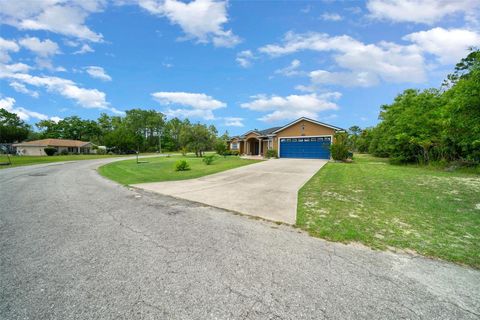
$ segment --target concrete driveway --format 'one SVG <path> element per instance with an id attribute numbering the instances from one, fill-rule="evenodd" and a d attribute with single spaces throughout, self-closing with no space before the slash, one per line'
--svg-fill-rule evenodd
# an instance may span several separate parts
<path id="1" fill-rule="evenodd" d="M 256 216 L 273 221 L 277 221 L 292 224 L 296 223 L 297 198 L 298 190 L 328 161 L 313 159 L 276 159 L 266 161 L 195 179 L 141 184 L 134 185 L 134 187 L 192 201 L 198 202 L 252 216 Z"/>

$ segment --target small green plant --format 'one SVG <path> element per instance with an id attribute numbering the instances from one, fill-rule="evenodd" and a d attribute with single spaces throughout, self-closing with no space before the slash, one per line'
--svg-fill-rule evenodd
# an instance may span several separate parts
<path id="1" fill-rule="evenodd" d="M 266 156 L 268 158 L 278 158 L 278 151 L 275 149 L 269 149 L 268 151 L 267 149 Z"/>
<path id="2" fill-rule="evenodd" d="M 207 165 L 211 165 L 215 159 L 215 155 L 207 155 L 205 156 L 204 156 L 202 161 Z"/>
<path id="3" fill-rule="evenodd" d="M 69 153 L 67 149 L 64 149 L 60 151 L 59 154 L 60 155 L 68 155 Z"/>
<path id="4" fill-rule="evenodd" d="M 180 160 L 176 162 L 175 167 L 175 171 L 185 171 L 190 170 L 190 166 L 186 160 Z"/>
<path id="5" fill-rule="evenodd" d="M 57 149 L 53 147 L 48 147 L 44 148 L 44 152 L 48 155 L 46 156 L 53 156 L 56 152 L 57 154 Z"/>

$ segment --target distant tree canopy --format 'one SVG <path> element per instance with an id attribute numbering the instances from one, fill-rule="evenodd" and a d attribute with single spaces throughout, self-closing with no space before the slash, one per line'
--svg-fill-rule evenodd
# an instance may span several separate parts
<path id="1" fill-rule="evenodd" d="M 172 151 L 183 150 L 193 152 L 198 156 L 202 156 L 205 151 L 215 149 L 219 140 L 226 144 L 227 136 L 217 137 L 217 130 L 214 125 L 208 126 L 199 123 L 193 124 L 187 119 L 183 120 L 174 118 L 167 121 L 165 115 L 155 110 L 138 109 L 127 110 L 124 116 L 112 116 L 102 113 L 96 121 L 82 119 L 77 116 L 68 117 L 57 122 L 50 120 L 39 121 L 36 125 L 39 131 L 33 131 L 31 127 L 20 119 L 16 114 L 0 109 L 0 143 L 9 143 L 26 140 L 50 138 L 67 139 L 90 141 L 98 145 L 104 145 L 113 152 L 120 153 L 129 153 L 135 151 L 145 152 Z"/>
<path id="2" fill-rule="evenodd" d="M 411 89 L 406 90 L 395 98 L 392 104 L 381 106 L 381 111 L 379 117 L 381 121 L 377 126 L 363 130 L 359 134 L 356 129 L 351 139 L 357 150 L 361 152 L 369 152 L 378 156 L 389 157 L 398 162 L 408 162 L 427 163 L 431 161 L 454 161 L 458 160 L 476 163 L 480 163 L 480 54 L 479 50 L 474 50 L 457 64 L 453 73 L 449 75 L 440 89 L 427 89 L 422 91 Z"/>
<path id="3" fill-rule="evenodd" d="M 18 117 L 15 113 L 11 113 L 4 109 L 0 107 L 0 143 L 9 143 L 18 142 L 24 140 L 28 137 L 31 130 L 31 127 Z"/>

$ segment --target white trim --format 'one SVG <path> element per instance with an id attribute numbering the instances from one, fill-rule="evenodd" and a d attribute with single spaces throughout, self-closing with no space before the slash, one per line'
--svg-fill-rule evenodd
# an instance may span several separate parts
<path id="1" fill-rule="evenodd" d="M 331 141 L 332 144 L 333 142 L 333 135 L 313 135 L 311 136 L 293 136 L 277 137 L 278 142 L 277 140 L 278 147 L 277 151 L 278 153 L 278 157 L 281 158 L 280 147 L 280 141 L 281 139 L 302 138 L 306 138 L 323 137 L 330 137 Z M 330 158 L 331 160 L 331 157 Z"/>
<path id="2" fill-rule="evenodd" d="M 251 130 L 241 136 L 245 137 L 249 134 L 251 133 L 255 133 L 257 136 L 261 136 L 260 133 L 257 132 L 259 131 Z"/>
<path id="3" fill-rule="evenodd" d="M 336 131 L 344 131 L 344 130 L 338 127 L 332 126 L 315 120 L 304 117 L 302 117 L 288 124 L 273 132 L 271 133 L 275 134 L 289 127 L 294 125 L 299 122 L 303 120 L 306 121 L 319 125 L 333 129 Z"/>

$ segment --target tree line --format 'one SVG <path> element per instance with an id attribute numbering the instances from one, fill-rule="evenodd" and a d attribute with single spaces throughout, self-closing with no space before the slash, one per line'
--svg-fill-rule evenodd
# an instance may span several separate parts
<path id="1" fill-rule="evenodd" d="M 480 164 L 480 50 L 472 51 L 456 65 L 453 73 L 449 75 L 440 88 L 432 88 L 423 90 L 409 89 L 398 95 L 391 104 L 381 106 L 379 118 L 380 122 L 375 126 L 363 130 L 356 126 L 351 127 L 349 131 L 349 141 L 351 148 L 355 151 L 368 153 L 382 157 L 390 157 L 393 162 L 427 164 L 433 162 L 450 162 L 457 161 L 469 164 Z"/>
<path id="2" fill-rule="evenodd" d="M 182 120 L 175 118 L 167 120 L 165 115 L 155 110 L 134 109 L 126 111 L 125 116 L 112 116 L 102 113 L 96 121 L 83 119 L 77 116 L 68 117 L 56 122 L 52 120 L 43 120 L 35 124 L 38 130 L 33 130 L 32 126 L 28 125 L 15 114 L 0 108 L 0 143 L 11 143 L 20 141 L 50 138 L 90 141 L 97 145 L 106 146 L 112 153 L 130 153 L 135 151 L 146 152 L 174 151 L 193 152 L 198 156 L 203 156 L 204 151 L 216 149 L 225 149 L 228 138 L 227 132 L 218 138 L 218 132 L 214 125 L 209 126 L 199 123 L 191 123 L 188 119 Z"/>

